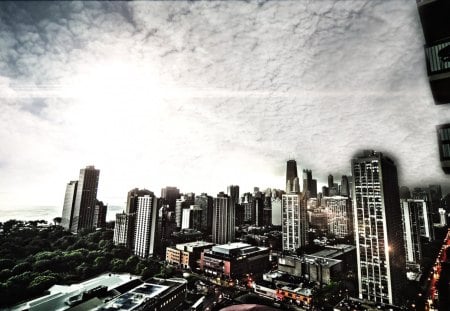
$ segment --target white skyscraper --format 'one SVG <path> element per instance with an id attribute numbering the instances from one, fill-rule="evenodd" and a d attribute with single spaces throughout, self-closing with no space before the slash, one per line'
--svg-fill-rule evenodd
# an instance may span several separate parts
<path id="1" fill-rule="evenodd" d="M 307 216 L 306 195 L 301 193 L 300 194 L 299 180 L 297 176 L 297 166 L 295 160 L 289 160 L 287 163 L 287 173 L 286 194 L 282 194 L 282 239 L 283 237 L 282 245 L 284 251 L 290 251 L 294 252 L 297 249 L 306 245 L 307 244 L 308 224 Z"/>
<path id="2" fill-rule="evenodd" d="M 405 252 L 407 265 L 415 267 L 415 268 L 420 267 L 421 253 L 420 228 L 419 214 L 419 210 L 423 209 L 423 204 L 426 203 L 422 200 L 402 199 L 401 202 L 403 225 L 405 244 Z"/>
<path id="3" fill-rule="evenodd" d="M 153 255 L 157 222 L 157 199 L 153 193 L 150 195 L 146 195 L 142 197 L 138 197 L 138 204 L 136 220 L 135 243 L 134 254 L 142 258 L 146 258 Z"/>

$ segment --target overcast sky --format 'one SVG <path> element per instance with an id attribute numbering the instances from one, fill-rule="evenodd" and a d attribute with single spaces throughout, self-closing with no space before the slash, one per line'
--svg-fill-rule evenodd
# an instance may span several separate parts
<path id="1" fill-rule="evenodd" d="M 128 189 L 144 186 L 159 195 L 162 187 L 167 185 L 178 186 L 182 191 L 207 192 L 214 195 L 230 184 L 240 184 L 241 192 L 251 190 L 253 186 L 284 188 L 286 159 L 295 158 L 300 169 L 309 168 L 321 183 L 330 172 L 337 177 L 350 173 L 350 160 L 359 149 L 370 148 L 392 154 L 399 168 L 401 184 L 416 185 L 435 183 L 448 184 L 448 178 L 441 172 L 436 143 L 435 125 L 450 121 L 450 106 L 434 106 L 427 79 L 423 48 L 424 41 L 415 2 L 410 0 L 215 2 L 38 2 L 0 3 L 0 209 L 45 206 L 62 207 L 67 181 L 78 179 L 79 169 L 87 165 L 94 165 L 101 170 L 98 197 L 111 205 L 123 205 Z"/>

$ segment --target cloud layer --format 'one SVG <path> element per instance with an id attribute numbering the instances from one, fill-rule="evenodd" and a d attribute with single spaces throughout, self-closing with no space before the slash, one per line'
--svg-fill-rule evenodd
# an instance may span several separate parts
<path id="1" fill-rule="evenodd" d="M 188 2 L 24 2 L 0 4 L 0 157 L 0 206 L 62 205 L 65 185 L 71 179 L 77 179 L 78 169 L 92 163 L 101 169 L 99 197 L 112 204 L 123 204 L 128 190 L 136 186 L 149 188 L 157 193 L 164 185 L 177 185 L 184 191 L 207 191 L 213 194 L 224 189 L 227 184 L 240 184 L 244 191 L 254 186 L 284 188 L 284 160 L 294 156 L 301 168 L 311 168 L 315 177 L 323 181 L 329 173 L 339 176 L 350 172 L 350 159 L 361 148 L 374 148 L 395 156 L 403 185 L 426 185 L 432 182 L 446 186 L 447 180 L 439 166 L 434 125 L 450 120 L 450 109 L 433 104 L 426 76 L 423 51 L 423 39 L 415 3 L 407 0 L 383 1 L 329 1 Z"/>

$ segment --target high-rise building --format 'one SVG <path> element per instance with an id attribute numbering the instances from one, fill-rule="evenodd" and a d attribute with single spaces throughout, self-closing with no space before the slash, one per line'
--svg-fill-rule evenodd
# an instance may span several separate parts
<path id="1" fill-rule="evenodd" d="M 307 243 L 308 223 L 306 207 L 306 198 L 303 194 L 291 192 L 283 195 L 282 198 L 282 247 L 284 251 L 290 251 L 294 252 L 299 248 L 306 246 Z"/>
<path id="2" fill-rule="evenodd" d="M 127 199 L 127 203 L 125 212 L 128 214 L 132 214 L 136 213 L 137 208 L 138 204 L 138 197 L 141 197 L 145 195 L 151 195 L 152 192 L 146 189 L 142 189 L 134 188 L 128 192 Z"/>
<path id="3" fill-rule="evenodd" d="M 188 208 L 192 205 L 196 204 L 195 203 L 195 194 L 193 193 L 186 193 L 188 194 L 181 195 L 179 199 L 176 199 L 175 212 L 175 218 L 176 224 L 178 228 L 181 228 L 182 224 L 182 219 L 183 209 Z"/>
<path id="4" fill-rule="evenodd" d="M 309 199 L 310 198 L 316 198 L 317 196 L 317 180 L 313 179 L 312 176 L 312 171 L 310 170 L 305 169 L 304 171 L 303 169 L 303 191 Z"/>
<path id="5" fill-rule="evenodd" d="M 448 124 L 443 124 L 436 126 L 438 143 L 439 153 L 440 158 L 441 166 L 445 174 L 450 174 L 450 123 L 446 123 Z"/>
<path id="6" fill-rule="evenodd" d="M 130 249 L 134 248 L 134 238 L 135 222 L 135 218 L 136 214 L 129 214 L 125 213 L 120 213 L 116 214 L 116 219 L 115 223 L 113 241 L 115 245 L 120 245 Z"/>
<path id="7" fill-rule="evenodd" d="M 272 207 L 271 202 L 272 204 L 272 197 L 271 199 L 272 193 L 272 192 L 270 188 L 268 188 L 264 193 L 263 198 L 264 196 L 264 203 L 263 201 L 264 206 L 263 213 L 263 225 L 266 226 L 270 226 L 272 223 Z"/>
<path id="8" fill-rule="evenodd" d="M 182 213 L 182 222 L 181 229 L 192 229 L 200 231 L 201 230 L 202 220 L 202 209 L 200 206 L 196 205 L 192 205 L 188 208 L 183 208 Z"/>
<path id="9" fill-rule="evenodd" d="M 344 174 L 341 178 L 341 182 L 340 195 L 346 197 L 350 197 L 350 191 L 348 177 L 345 175 Z"/>
<path id="10" fill-rule="evenodd" d="M 230 201 L 230 213 L 231 211 L 233 217 L 229 218 L 229 229 L 230 233 L 232 230 L 232 234 L 230 235 L 233 239 L 234 240 L 235 233 L 236 217 L 236 208 L 239 203 L 239 186 L 237 185 L 231 185 L 227 187 L 227 193 L 229 197 Z"/>
<path id="11" fill-rule="evenodd" d="M 417 0 L 417 4 L 425 40 L 425 50 L 427 70 L 432 93 L 436 104 L 444 104 L 450 102 L 450 13 L 450 2 L 446 0 Z"/>
<path id="12" fill-rule="evenodd" d="M 307 216 L 306 195 L 300 192 L 298 177 L 294 177 L 291 184 L 290 180 L 287 181 L 286 194 L 282 194 L 282 246 L 284 251 L 296 251 L 296 249 L 306 246 L 307 241 L 308 223 Z M 295 165 L 295 173 L 296 171 L 296 164 L 294 160 L 289 160 L 287 167 L 287 176 L 289 176 L 289 171 L 292 167 L 291 161 L 294 161 Z"/>
<path id="13" fill-rule="evenodd" d="M 230 242 L 234 242 L 235 236 L 235 229 L 234 225 L 235 221 L 235 211 L 233 206 L 232 206 L 230 197 L 222 192 L 220 192 L 214 200 L 213 207 L 213 213 L 212 236 L 212 242 L 216 244 L 222 244 Z"/>
<path id="14" fill-rule="evenodd" d="M 213 207 L 213 198 L 205 193 L 203 193 L 200 195 L 195 197 L 195 205 L 200 206 L 202 210 L 202 223 L 201 230 L 205 233 L 209 233 L 210 235 L 212 231 Z"/>
<path id="15" fill-rule="evenodd" d="M 423 205 L 425 202 L 422 200 L 405 199 L 401 199 L 401 207 L 403 223 L 403 228 L 405 244 L 405 248 L 406 262 L 408 267 L 412 266 L 414 268 L 420 267 L 421 253 L 420 224 L 419 217 L 419 210 L 421 210 Z"/>
<path id="16" fill-rule="evenodd" d="M 365 151 L 351 161 L 354 193 L 353 203 L 355 236 L 357 253 L 358 287 L 359 297 L 371 301 L 390 304 L 402 304 L 402 291 L 406 282 L 406 272 L 405 251 L 397 174 L 397 170 L 393 161 L 381 153 L 373 151 Z"/>
<path id="17" fill-rule="evenodd" d="M 174 187 L 167 186 L 167 187 L 161 189 L 161 206 L 166 205 L 168 205 L 170 211 L 175 211 L 176 201 L 176 200 L 180 198 L 180 191 L 178 188 Z"/>
<path id="18" fill-rule="evenodd" d="M 62 216 L 61 225 L 64 229 L 69 230 L 71 229 L 73 216 L 74 207 L 77 190 L 78 181 L 71 181 L 67 184 L 66 189 L 66 191 L 64 201 Z"/>
<path id="19" fill-rule="evenodd" d="M 328 233 L 332 234 L 338 238 L 344 238 L 353 235 L 353 219 L 352 215 L 351 202 L 348 197 L 338 196 L 333 196 L 331 197 L 323 197 L 322 201 L 322 205 L 327 209 L 328 215 Z"/>
<path id="20" fill-rule="evenodd" d="M 106 222 L 107 206 L 102 201 L 96 200 L 95 208 L 94 213 L 94 218 L 93 223 L 95 228 L 105 228 L 106 226 Z"/>
<path id="21" fill-rule="evenodd" d="M 431 195 L 429 189 L 421 188 L 415 188 L 412 192 L 412 200 L 424 202 L 421 204 L 421 208 L 418 208 L 418 215 L 420 230 L 420 235 L 427 238 L 430 241 L 434 240 L 433 214 L 431 209 L 433 202 L 431 199 Z M 435 203 L 440 204 L 440 200 L 435 199 Z"/>
<path id="22" fill-rule="evenodd" d="M 282 201 L 279 197 L 273 196 L 272 195 L 271 201 L 272 199 L 271 206 L 272 218 L 271 216 L 272 225 L 277 226 L 281 226 L 282 222 L 281 216 L 282 212 Z"/>
<path id="23" fill-rule="evenodd" d="M 328 188 L 332 188 L 334 185 L 334 180 L 333 175 L 329 174 L 331 175 L 328 175 Z"/>
<path id="24" fill-rule="evenodd" d="M 290 184 L 289 185 L 289 188 L 286 189 L 286 192 L 290 192 L 293 186 L 294 181 L 295 180 L 293 179 L 298 177 L 297 170 L 297 165 L 295 160 L 289 160 L 287 161 L 286 178 L 286 185 Z"/>
<path id="25" fill-rule="evenodd" d="M 145 195 L 142 197 L 138 197 L 138 205 L 136 219 L 135 241 L 134 248 L 134 254 L 142 258 L 146 258 L 152 256 L 154 252 L 155 244 L 155 239 L 157 223 L 158 200 L 152 192 L 150 195 Z"/>
<path id="26" fill-rule="evenodd" d="M 97 199 L 97 191 L 100 171 L 93 166 L 88 166 L 84 169 L 81 169 L 76 193 L 74 206 L 72 215 L 71 230 L 73 233 L 77 233 L 81 229 L 94 229 L 94 219 L 95 207 Z"/>

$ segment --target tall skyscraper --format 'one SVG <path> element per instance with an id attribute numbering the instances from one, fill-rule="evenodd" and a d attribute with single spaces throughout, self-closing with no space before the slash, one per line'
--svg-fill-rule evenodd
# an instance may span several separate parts
<path id="1" fill-rule="evenodd" d="M 77 193 L 77 189 L 78 181 L 70 181 L 67 185 L 65 195 L 62 215 L 61 226 L 67 230 L 70 230 L 72 225 L 73 214 L 76 194 Z"/>
<path id="2" fill-rule="evenodd" d="M 205 193 L 203 193 L 200 195 L 195 197 L 195 205 L 200 206 L 202 210 L 202 221 L 201 230 L 205 233 L 211 234 L 212 230 L 213 208 L 213 198 Z"/>
<path id="3" fill-rule="evenodd" d="M 351 161 L 352 168 L 354 195 L 353 202 L 355 235 L 357 254 L 358 286 L 360 298 L 376 302 L 392 304 L 402 304 L 402 290 L 406 282 L 406 272 L 405 251 L 397 174 L 397 170 L 393 161 L 381 153 L 373 151 L 365 151 Z"/>
<path id="4" fill-rule="evenodd" d="M 229 220 L 229 230 L 233 232 L 232 235 L 233 241 L 235 236 L 234 231 L 235 231 L 236 215 L 235 210 L 236 212 L 236 207 L 239 203 L 239 186 L 237 185 L 231 185 L 227 187 L 227 194 L 229 195 L 230 201 L 230 211 L 233 215 Z"/>
<path id="5" fill-rule="evenodd" d="M 417 4 L 425 40 L 425 50 L 427 70 L 432 93 L 436 104 L 441 104 L 450 103 L 450 13 L 450 2 L 446 0 L 437 0 L 433 1 L 423 0 L 417 0 Z"/>
<path id="6" fill-rule="evenodd" d="M 170 211 L 175 211 L 176 201 L 176 200 L 180 198 L 180 193 L 179 189 L 175 187 L 171 187 L 167 186 L 167 187 L 161 189 L 161 206 L 164 205 L 168 205 Z"/>
<path id="7" fill-rule="evenodd" d="M 334 185 L 334 180 L 333 175 L 329 174 L 331 175 L 328 175 L 328 188 L 332 188 Z"/>
<path id="8" fill-rule="evenodd" d="M 412 192 L 412 198 L 417 202 L 421 201 L 421 207 L 417 209 L 420 229 L 420 235 L 427 238 L 430 241 L 434 240 L 433 214 L 431 210 L 433 202 L 431 196 L 429 189 L 421 188 L 415 188 Z M 435 199 L 435 203 L 440 204 L 440 200 Z M 440 207 L 436 207 L 437 210 Z"/>
<path id="9" fill-rule="evenodd" d="M 135 216 L 137 214 L 118 213 L 116 216 L 116 220 L 115 224 L 114 231 L 113 241 L 115 245 L 120 245 L 130 249 L 134 248 L 134 244 Z"/>
<path id="10" fill-rule="evenodd" d="M 348 177 L 345 175 L 344 174 L 341 178 L 341 184 L 340 195 L 346 197 L 350 197 L 350 191 Z"/>
<path id="11" fill-rule="evenodd" d="M 175 219 L 176 225 L 179 228 L 183 227 L 182 226 L 182 221 L 183 209 L 190 208 L 190 206 L 195 204 L 195 194 L 193 193 L 188 193 L 183 195 L 178 199 L 176 199 L 175 215 Z"/>
<path id="12" fill-rule="evenodd" d="M 230 197 L 222 192 L 220 192 L 214 200 L 213 207 L 213 213 L 212 236 L 212 242 L 216 244 L 224 244 L 229 242 L 233 242 L 235 238 L 235 229 L 234 225 L 235 221 L 235 212 L 232 206 Z"/>
<path id="13" fill-rule="evenodd" d="M 96 202 L 94 212 L 94 216 L 93 223 L 95 228 L 105 228 L 106 226 L 106 222 L 107 206 L 102 201 L 96 200 Z"/>
<path id="14" fill-rule="evenodd" d="M 282 194 L 282 235 L 283 243 L 282 241 L 283 250 L 288 251 L 294 251 L 297 249 L 306 245 L 307 241 L 308 224 L 307 215 L 306 196 L 300 192 L 299 181 L 297 175 L 291 179 L 287 180 L 286 194 Z M 295 160 L 289 160 L 287 167 L 287 176 L 291 176 L 289 170 L 293 170 L 293 162 L 295 165 L 295 173 L 297 172 Z"/>
<path id="15" fill-rule="evenodd" d="M 305 170 L 307 169 L 303 170 L 303 191 L 309 199 L 310 198 L 316 198 L 317 196 L 317 180 L 313 179 L 312 176 L 312 171 L 310 170 Z"/>
<path id="16" fill-rule="evenodd" d="M 289 160 L 287 161 L 286 180 L 286 184 L 287 186 L 289 182 L 289 189 L 286 189 L 287 192 L 290 192 L 292 187 L 293 187 L 294 179 L 298 177 L 297 170 L 297 165 L 295 160 Z"/>
<path id="17" fill-rule="evenodd" d="M 425 202 L 423 200 L 401 199 L 401 207 L 403 222 L 403 228 L 405 244 L 405 251 L 407 267 L 416 269 L 420 267 L 421 254 L 422 254 L 421 248 L 420 231 L 419 210 L 421 210 Z"/>
<path id="18" fill-rule="evenodd" d="M 154 252 L 155 244 L 155 239 L 157 223 L 158 200 L 152 192 L 150 195 L 145 195 L 142 197 L 138 197 L 138 205 L 136 219 L 135 241 L 134 248 L 134 254 L 142 258 L 146 258 L 152 256 Z"/>
<path id="19" fill-rule="evenodd" d="M 73 216 L 71 226 L 71 232 L 76 233 L 82 229 L 90 229 L 94 228 L 94 216 L 99 176 L 100 171 L 93 166 L 88 166 L 84 169 L 81 168 L 77 189 L 73 211 Z"/>
<path id="20" fill-rule="evenodd" d="M 128 192 L 127 199 L 127 203 L 125 212 L 128 214 L 132 214 L 136 213 L 138 204 L 138 197 L 141 197 L 146 195 L 150 195 L 153 193 L 152 192 L 146 189 L 142 189 L 134 188 Z"/>

